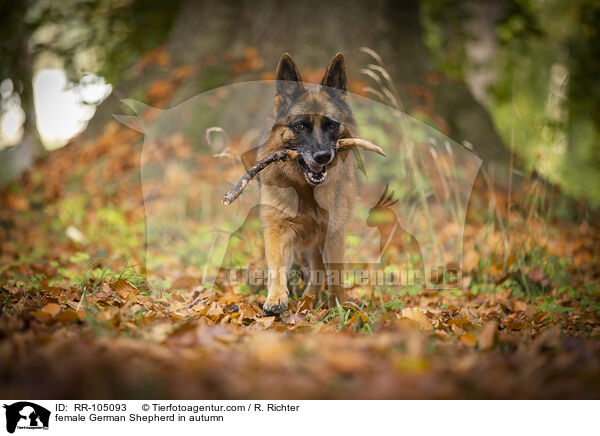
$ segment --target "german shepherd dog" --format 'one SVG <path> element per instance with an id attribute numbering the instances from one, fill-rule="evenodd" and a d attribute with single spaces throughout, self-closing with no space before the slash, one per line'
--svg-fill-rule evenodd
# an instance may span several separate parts
<path id="1" fill-rule="evenodd" d="M 357 126 L 348 100 L 346 63 L 341 52 L 334 57 L 319 85 L 304 84 L 297 68 L 289 54 L 285 53 L 280 59 L 276 73 L 276 92 L 274 102 L 274 111 L 265 140 L 258 150 L 259 159 L 279 149 L 294 148 L 299 152 L 300 158 L 267 167 L 260 175 L 261 217 L 263 226 L 268 274 L 268 294 L 262 310 L 267 314 L 282 314 L 288 307 L 287 273 L 293 262 L 310 266 L 310 279 L 304 293 L 319 298 L 323 284 L 328 283 L 329 307 L 345 302 L 345 294 L 342 277 L 344 265 L 344 228 L 352 214 L 356 193 L 356 162 L 352 150 L 336 151 L 336 141 L 342 138 L 357 137 Z M 298 196 L 289 195 L 291 187 Z"/>

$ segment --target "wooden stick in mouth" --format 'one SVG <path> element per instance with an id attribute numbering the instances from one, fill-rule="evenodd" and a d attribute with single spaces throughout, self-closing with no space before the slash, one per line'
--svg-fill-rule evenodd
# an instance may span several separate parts
<path id="1" fill-rule="evenodd" d="M 366 140 L 358 138 L 344 138 L 338 140 L 336 144 L 336 151 L 338 151 L 349 148 L 356 147 L 364 149 L 368 151 L 372 151 L 385 157 L 388 157 L 383 150 L 378 146 Z"/>
<path id="2" fill-rule="evenodd" d="M 246 172 L 231 190 L 223 197 L 222 201 L 224 205 L 229 205 L 233 202 L 240 196 L 247 185 L 257 174 L 269 165 L 276 162 L 283 162 L 296 159 L 300 156 L 299 152 L 294 149 L 281 149 L 269 154 L 254 165 Z M 366 140 L 357 138 L 344 138 L 337 141 L 335 149 L 336 152 L 343 151 L 353 147 L 361 148 L 368 151 L 372 151 L 385 157 L 386 155 L 383 150 L 376 145 Z"/>
<path id="3" fill-rule="evenodd" d="M 298 150 L 288 149 L 282 149 L 269 154 L 258 162 L 247 171 L 236 184 L 222 199 L 224 205 L 229 205 L 239 197 L 247 185 L 256 175 L 270 164 L 275 162 L 286 161 L 296 159 L 299 155 Z"/>

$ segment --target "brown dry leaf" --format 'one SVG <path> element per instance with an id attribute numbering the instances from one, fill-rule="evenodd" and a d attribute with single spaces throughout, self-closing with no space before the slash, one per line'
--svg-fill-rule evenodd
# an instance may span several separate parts
<path id="1" fill-rule="evenodd" d="M 182 65 L 174 70 L 171 76 L 174 81 L 181 81 L 189 77 L 195 73 L 196 69 L 194 66 L 190 65 Z"/>
<path id="2" fill-rule="evenodd" d="M 411 308 L 406 308 L 402 310 L 402 317 L 407 318 L 417 323 L 421 330 L 432 330 L 432 325 L 419 308 L 413 307 L 409 307 Z"/>
<path id="3" fill-rule="evenodd" d="M 257 314 L 257 312 L 253 309 L 251 305 L 245 303 L 242 303 L 238 304 L 238 310 L 241 319 L 253 319 Z"/>
<path id="4" fill-rule="evenodd" d="M 222 306 L 217 303 L 213 303 L 210 307 L 206 314 L 207 317 L 217 317 L 224 314 L 224 312 Z"/>
<path id="5" fill-rule="evenodd" d="M 550 313 L 546 312 L 538 312 L 533 315 L 533 319 L 535 323 L 541 323 L 548 319 L 552 319 L 552 315 Z"/>
<path id="6" fill-rule="evenodd" d="M 59 305 L 55 303 L 49 303 L 42 307 L 41 312 L 42 312 L 51 316 L 54 317 L 60 313 L 61 309 L 60 305 Z"/>
<path id="7" fill-rule="evenodd" d="M 15 194 L 10 193 L 4 196 L 4 200 L 6 207 L 18 211 L 24 211 L 29 209 L 29 201 L 23 196 Z"/>
<path id="8" fill-rule="evenodd" d="M 158 330 L 158 339 L 161 339 L 165 341 L 170 345 L 179 346 L 189 346 L 196 343 L 197 339 L 198 322 L 191 322 L 182 325 L 175 329 L 167 330 L 166 328 L 162 331 Z"/>
<path id="9" fill-rule="evenodd" d="M 497 324 L 495 321 L 491 321 L 486 323 L 480 333 L 478 339 L 480 349 L 485 351 L 491 349 L 494 345 L 497 328 Z"/>
<path id="10" fill-rule="evenodd" d="M 519 311 L 526 311 L 528 308 L 528 304 L 523 301 L 519 300 L 518 300 L 514 302 L 513 310 L 518 312 Z"/>
<path id="11" fill-rule="evenodd" d="M 495 264 L 491 265 L 490 270 L 490 274 L 493 276 L 498 276 L 502 273 L 504 269 L 504 265 L 501 263 L 497 264 Z"/>
<path id="12" fill-rule="evenodd" d="M 451 327 L 452 332 L 459 336 L 464 334 L 467 332 L 459 326 L 455 324 L 452 324 Z"/>
<path id="13" fill-rule="evenodd" d="M 175 290 L 180 289 L 184 290 L 187 289 L 191 289 L 199 285 L 199 281 L 197 278 L 188 276 L 184 276 L 174 280 L 170 288 L 170 290 Z"/>
<path id="14" fill-rule="evenodd" d="M 117 292 L 138 292 L 138 290 L 132 283 L 125 279 L 122 278 L 116 282 L 111 284 L 112 289 L 113 289 Z"/>
<path id="15" fill-rule="evenodd" d="M 181 311 L 187 309 L 188 309 L 188 305 L 184 302 L 176 301 L 170 305 L 168 309 L 169 309 L 170 312 L 174 312 Z"/>
<path id="16" fill-rule="evenodd" d="M 507 327 L 511 330 L 520 330 L 526 327 L 526 322 L 522 320 L 517 318 L 514 318 L 509 320 L 505 323 Z"/>
<path id="17" fill-rule="evenodd" d="M 225 304 L 225 305 L 236 304 L 241 301 L 242 297 L 240 294 L 236 294 L 232 292 L 227 292 L 223 294 L 218 296 L 218 299 L 220 303 Z"/>
<path id="18" fill-rule="evenodd" d="M 174 91 L 174 87 L 172 83 L 166 80 L 158 80 L 153 82 L 148 89 L 147 94 L 148 100 L 153 103 L 157 104 L 162 102 L 170 97 Z"/>
<path id="19" fill-rule="evenodd" d="M 245 348 L 250 358 L 262 366 L 272 367 L 272 365 L 283 366 L 293 361 L 292 354 L 294 350 L 293 343 L 285 338 L 285 336 L 275 332 L 273 330 L 257 332 L 249 337 Z"/>
<path id="20" fill-rule="evenodd" d="M 159 46 L 145 54 L 138 62 L 136 69 L 139 74 L 148 66 L 153 64 L 160 66 L 167 66 L 170 62 L 171 58 L 169 53 L 165 50 L 163 46 Z"/>
<path id="21" fill-rule="evenodd" d="M 393 364 L 395 369 L 400 372 L 423 372 L 429 369 L 430 365 L 426 360 L 420 357 L 403 356 L 399 356 L 394 359 Z"/>
<path id="22" fill-rule="evenodd" d="M 118 296 L 124 300 L 133 303 L 136 301 L 136 296 L 140 291 L 132 284 L 129 281 L 121 279 L 116 284 L 114 288 L 116 291 Z"/>
<path id="23" fill-rule="evenodd" d="M 368 86 L 367 82 L 357 79 L 352 79 L 354 80 L 349 80 L 348 85 L 349 90 L 353 93 L 356 94 L 363 96 L 367 96 L 369 94 L 365 90 Z"/>
<path id="24" fill-rule="evenodd" d="M 402 317 L 398 314 L 398 318 L 395 322 L 394 324 L 398 327 L 403 330 L 419 330 L 420 328 L 419 324 L 415 321 L 408 318 Z"/>
<path id="25" fill-rule="evenodd" d="M 290 307 L 291 312 L 298 312 L 309 311 L 315 299 L 315 297 L 311 295 L 306 295 L 301 298 L 297 300 L 292 301 L 291 308 Z"/>
<path id="26" fill-rule="evenodd" d="M 472 328 L 474 327 L 472 323 L 468 320 L 462 319 L 457 319 L 453 318 L 449 320 L 448 320 L 446 324 L 451 327 L 454 326 L 460 327 L 462 329 L 467 329 Z"/>
<path id="27" fill-rule="evenodd" d="M 335 352 L 325 353 L 323 357 L 325 358 L 327 364 L 332 367 L 337 371 L 344 373 L 349 373 L 359 371 L 365 368 L 368 364 L 367 359 L 364 353 L 354 351 L 336 350 Z"/>
<path id="28" fill-rule="evenodd" d="M 113 325 L 117 325 L 119 323 L 120 319 L 119 313 L 118 309 L 112 306 L 110 306 L 99 312 L 98 311 L 97 317 L 102 320 L 109 324 Z"/>
<path id="29" fill-rule="evenodd" d="M 79 317 L 78 313 L 73 310 L 69 309 L 62 311 L 57 316 L 58 321 L 64 324 L 67 324 L 79 321 Z"/>
<path id="30" fill-rule="evenodd" d="M 474 346 L 477 342 L 477 340 L 475 336 L 471 333 L 467 332 L 459 338 L 460 341 L 465 344 L 470 346 Z"/>
<path id="31" fill-rule="evenodd" d="M 114 292 L 111 287 L 111 285 L 105 282 L 103 282 L 100 288 L 94 292 L 94 296 L 98 298 L 107 298 L 114 294 Z"/>
<path id="32" fill-rule="evenodd" d="M 272 326 L 276 318 L 275 316 L 268 316 L 270 317 L 266 317 L 256 318 L 256 324 L 263 328 L 268 328 Z"/>
<path id="33" fill-rule="evenodd" d="M 275 73 L 271 71 L 265 71 L 260 74 L 260 80 L 275 80 Z"/>

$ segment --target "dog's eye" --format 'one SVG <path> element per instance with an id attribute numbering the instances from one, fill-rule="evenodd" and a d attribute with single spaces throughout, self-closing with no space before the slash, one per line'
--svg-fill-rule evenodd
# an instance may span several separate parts
<path id="1" fill-rule="evenodd" d="M 338 129 L 340 124 L 332 121 L 328 123 L 327 128 L 332 131 L 334 131 Z"/>
<path id="2" fill-rule="evenodd" d="M 293 126 L 295 130 L 300 131 L 304 129 L 306 127 L 304 123 L 303 122 L 299 122 L 295 124 Z"/>

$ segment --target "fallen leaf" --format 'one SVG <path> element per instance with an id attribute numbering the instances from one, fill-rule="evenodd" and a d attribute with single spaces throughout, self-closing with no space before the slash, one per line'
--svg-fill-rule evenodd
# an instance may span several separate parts
<path id="1" fill-rule="evenodd" d="M 173 281 L 171 285 L 170 290 L 176 290 L 180 289 L 183 290 L 187 289 L 191 289 L 198 285 L 199 285 L 199 281 L 196 277 L 184 276 L 186 277 L 181 277 Z"/>
<path id="2" fill-rule="evenodd" d="M 425 316 L 421 310 L 415 307 L 407 308 L 402 310 L 402 317 L 407 318 L 411 320 L 416 322 L 421 330 L 430 330 L 433 328 L 430 322 Z"/>
<path id="3" fill-rule="evenodd" d="M 256 318 L 256 324 L 266 329 L 272 326 L 274 322 L 276 317 L 274 316 L 268 316 L 270 317 L 266 317 Z"/>
<path id="4" fill-rule="evenodd" d="M 206 313 L 207 318 L 208 317 L 217 317 L 224 314 L 224 312 L 222 306 L 216 303 L 213 303 L 210 308 Z"/>
<path id="5" fill-rule="evenodd" d="M 156 103 L 162 102 L 167 99 L 171 96 L 175 89 L 173 84 L 166 80 L 157 80 L 150 85 L 147 92 L 147 96 L 149 101 Z"/>
<path id="6" fill-rule="evenodd" d="M 41 312 L 45 313 L 53 317 L 54 317 L 60 313 L 61 309 L 61 308 L 58 304 L 54 303 L 49 303 L 42 307 Z"/>
<path id="7" fill-rule="evenodd" d="M 62 324 L 67 324 L 75 322 L 79 320 L 79 316 L 78 313 L 73 310 L 69 309 L 59 312 L 57 318 Z"/>
<path id="8" fill-rule="evenodd" d="M 514 302 L 514 306 L 513 307 L 514 311 L 525 311 L 528 309 L 528 305 L 524 301 L 518 300 Z"/>
<path id="9" fill-rule="evenodd" d="M 491 321 L 486 323 L 479 334 L 478 341 L 480 349 L 485 351 L 491 349 L 494 345 L 497 328 L 497 324 L 495 321 Z"/>
<path id="10" fill-rule="evenodd" d="M 472 328 L 474 327 L 472 323 L 468 320 L 462 319 L 453 319 L 455 318 L 448 320 L 446 324 L 451 327 L 455 325 L 456 326 L 461 328 L 462 329 L 467 329 Z"/>
<path id="11" fill-rule="evenodd" d="M 519 330 L 523 329 L 526 325 L 526 322 L 522 320 L 517 318 L 512 318 L 514 319 L 509 320 L 506 322 L 506 326 L 511 330 Z"/>
<path id="12" fill-rule="evenodd" d="M 257 314 L 257 312 L 253 309 L 251 305 L 244 303 L 240 303 L 238 306 L 238 311 L 240 315 L 240 318 L 245 319 L 253 319 Z"/>
<path id="13" fill-rule="evenodd" d="M 551 319 L 552 317 L 553 316 L 549 313 L 545 312 L 538 312 L 533 315 L 533 319 L 535 323 L 541 323 L 548 319 Z"/>
<path id="14" fill-rule="evenodd" d="M 461 342 L 470 346 L 474 346 L 477 342 L 477 340 L 476 338 L 472 333 L 468 332 L 467 332 L 458 339 L 461 341 Z"/>

